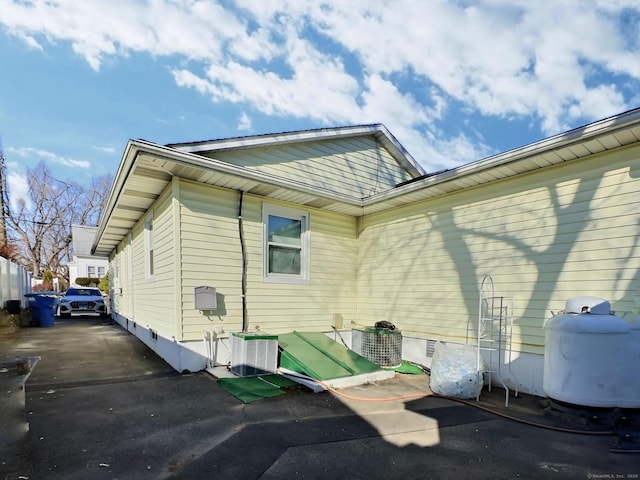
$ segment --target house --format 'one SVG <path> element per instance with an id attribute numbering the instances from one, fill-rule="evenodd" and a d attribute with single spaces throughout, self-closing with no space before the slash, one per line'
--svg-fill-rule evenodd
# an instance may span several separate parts
<path id="1" fill-rule="evenodd" d="M 593 295 L 610 300 L 615 311 L 637 313 L 640 308 L 640 201 L 640 108 L 511 151 L 437 173 L 425 172 L 382 124 L 270 134 L 163 146 L 141 140 L 130 140 L 126 147 L 92 249 L 94 255 L 109 257 L 113 317 L 180 371 L 204 369 L 209 351 L 218 364 L 229 362 L 229 333 L 258 331 L 276 335 L 292 331 L 339 332 L 349 341 L 352 327 L 369 326 L 382 319 L 394 323 L 403 334 L 403 358 L 428 366 L 434 341 L 473 343 L 479 314 L 479 287 L 488 274 L 496 293 L 513 299 L 513 327 L 507 384 L 518 382 L 521 391 L 541 395 L 546 322 L 571 296 Z M 196 309 L 194 289 L 204 286 L 216 291 L 215 309 Z M 215 345 L 209 350 L 202 334 L 211 333 Z"/>
<path id="2" fill-rule="evenodd" d="M 91 254 L 91 250 L 94 238 L 98 227 L 82 225 L 72 225 L 72 245 L 73 257 L 72 261 L 68 262 L 69 274 L 69 280 L 71 284 L 77 286 L 76 279 L 80 277 L 91 278 L 103 278 L 108 270 L 109 264 L 109 260 L 107 256 L 95 256 Z"/>

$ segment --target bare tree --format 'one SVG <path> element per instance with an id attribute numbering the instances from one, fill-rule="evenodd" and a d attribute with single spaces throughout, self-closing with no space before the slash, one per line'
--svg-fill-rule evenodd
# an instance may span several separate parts
<path id="1" fill-rule="evenodd" d="M 0 256 L 3 256 L 7 258 L 9 248 L 8 243 L 7 231 L 5 218 L 5 214 L 8 204 L 6 190 L 6 165 L 1 137 L 0 139 L 0 213 Z"/>
<path id="2" fill-rule="evenodd" d="M 29 199 L 20 198 L 15 205 L 9 204 L 6 213 L 6 222 L 19 247 L 22 263 L 31 270 L 34 276 L 40 276 L 43 272 L 48 270 L 55 274 L 66 278 L 68 273 L 64 267 L 71 256 L 71 228 L 72 224 L 97 225 L 100 214 L 106 202 L 111 182 L 111 176 L 93 178 L 91 186 L 87 188 L 74 181 L 62 181 L 55 178 L 45 163 L 41 161 L 35 168 L 27 170 L 27 179 Z"/>

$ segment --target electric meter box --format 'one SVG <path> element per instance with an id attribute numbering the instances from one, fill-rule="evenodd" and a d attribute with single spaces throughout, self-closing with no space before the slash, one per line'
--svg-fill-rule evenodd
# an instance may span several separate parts
<path id="1" fill-rule="evenodd" d="M 195 288 L 195 308 L 202 311 L 213 310 L 217 310 L 217 305 L 216 288 L 209 286 L 200 286 Z"/>

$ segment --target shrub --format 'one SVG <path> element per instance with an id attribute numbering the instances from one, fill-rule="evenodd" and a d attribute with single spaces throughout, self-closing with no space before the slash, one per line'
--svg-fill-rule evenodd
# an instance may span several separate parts
<path id="1" fill-rule="evenodd" d="M 74 280 L 76 284 L 82 286 L 96 286 L 99 284 L 100 280 L 99 278 L 89 277 L 78 277 Z"/>
<path id="2" fill-rule="evenodd" d="M 110 284 L 109 283 L 109 273 L 107 272 L 103 278 L 99 281 L 98 288 L 104 293 L 109 293 Z"/>

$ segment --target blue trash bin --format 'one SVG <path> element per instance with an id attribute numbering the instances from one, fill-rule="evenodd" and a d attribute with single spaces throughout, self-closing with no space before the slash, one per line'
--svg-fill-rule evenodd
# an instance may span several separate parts
<path id="1" fill-rule="evenodd" d="M 24 295 L 28 299 L 28 303 L 27 307 L 31 314 L 31 326 L 39 326 L 40 322 L 40 310 L 36 303 L 35 297 L 38 294 L 34 293 L 29 293 Z"/>
<path id="2" fill-rule="evenodd" d="M 31 312 L 33 323 L 39 327 L 50 327 L 54 326 L 55 320 L 55 315 L 57 304 L 57 297 L 52 295 L 33 293 L 25 294 L 25 297 L 29 298 L 29 308 Z"/>
<path id="3" fill-rule="evenodd" d="M 36 296 L 36 306 L 40 312 L 40 327 L 50 327 L 54 326 L 55 318 L 55 314 L 57 302 L 57 298 L 53 296 L 44 295 Z"/>

